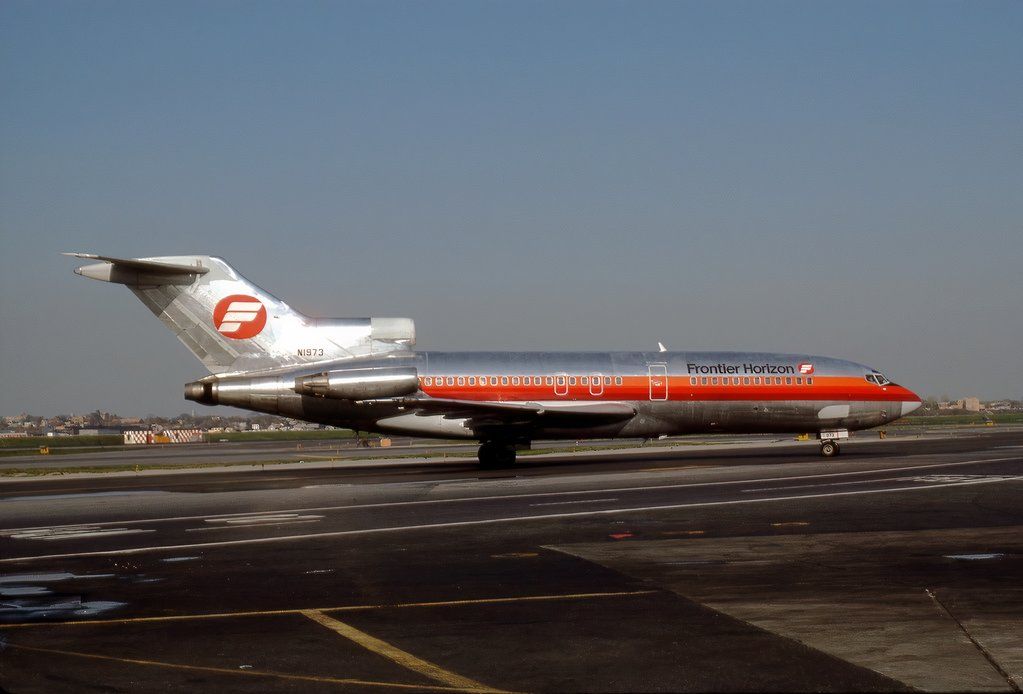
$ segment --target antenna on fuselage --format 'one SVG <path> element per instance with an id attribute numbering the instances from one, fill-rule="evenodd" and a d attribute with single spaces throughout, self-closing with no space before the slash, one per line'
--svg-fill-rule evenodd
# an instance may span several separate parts
<path id="1" fill-rule="evenodd" d="M 661 342 L 657 343 L 658 347 L 658 351 L 663 353 L 668 351 L 664 344 Z"/>

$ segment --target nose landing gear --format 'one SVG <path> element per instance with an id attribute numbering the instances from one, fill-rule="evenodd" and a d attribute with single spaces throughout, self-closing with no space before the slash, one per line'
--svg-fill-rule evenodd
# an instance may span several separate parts
<path id="1" fill-rule="evenodd" d="M 820 452 L 823 457 L 833 457 L 840 454 L 839 439 L 848 439 L 850 433 L 845 429 L 835 429 L 818 432 L 818 437 L 820 440 Z"/>

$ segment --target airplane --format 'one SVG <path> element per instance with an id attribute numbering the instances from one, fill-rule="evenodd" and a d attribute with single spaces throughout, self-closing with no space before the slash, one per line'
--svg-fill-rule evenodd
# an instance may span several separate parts
<path id="1" fill-rule="evenodd" d="M 415 326 L 408 318 L 312 318 L 301 313 L 250 282 L 219 257 L 195 255 L 126 259 L 82 253 L 64 254 L 97 262 L 75 269 L 80 276 L 127 286 L 207 368 L 210 375 L 184 385 L 185 399 L 207 405 L 226 405 L 305 421 L 378 433 L 479 441 L 478 460 L 483 467 L 506 467 L 535 441 L 557 439 L 653 438 L 700 433 L 803 433 L 817 436 L 822 456 L 836 456 L 849 432 L 885 425 L 920 408 L 921 399 L 910 390 L 889 380 L 880 371 L 849 361 L 822 356 L 752 352 L 672 352 L 662 346 L 652 352 L 473 352 L 415 351 Z"/>

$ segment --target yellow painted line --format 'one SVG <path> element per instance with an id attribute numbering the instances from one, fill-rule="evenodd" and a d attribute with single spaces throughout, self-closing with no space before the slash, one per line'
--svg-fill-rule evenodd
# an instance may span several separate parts
<path id="1" fill-rule="evenodd" d="M 531 558 L 538 557 L 540 554 L 533 552 L 511 552 L 513 553 L 497 554 L 491 555 L 491 558 L 497 559 L 518 558 Z"/>
<path id="2" fill-rule="evenodd" d="M 324 676 L 302 675 L 270 671 L 233 669 L 208 666 L 189 665 L 157 661 L 109 656 L 98 654 L 34 647 L 15 644 L 7 644 L 8 648 L 44 653 L 141 665 L 193 671 L 199 671 L 242 676 L 271 677 L 281 679 L 356 686 L 363 687 L 374 687 L 451 692 L 467 691 L 461 688 L 429 685 L 394 683 L 345 678 L 336 678 Z"/>
<path id="3" fill-rule="evenodd" d="M 75 620 L 59 622 L 33 622 L 6 624 L 0 624 L 0 631 L 10 629 L 67 626 L 105 625 L 162 622 L 186 621 L 246 617 L 276 616 L 302 614 L 307 611 L 326 612 L 338 612 L 431 607 L 449 607 L 498 604 L 522 602 L 534 602 L 626 597 L 652 594 L 658 591 L 649 590 L 631 591 L 525 596 L 442 601 L 365 605 L 356 605 L 310 608 L 195 614 L 93 620 Z"/>
<path id="4" fill-rule="evenodd" d="M 796 521 L 790 522 L 780 522 L 772 523 L 772 527 L 799 527 L 808 526 L 810 522 Z"/>
<path id="5" fill-rule="evenodd" d="M 332 618 L 318 611 L 302 611 L 304 616 L 368 650 L 384 657 L 407 669 L 448 686 L 465 690 L 484 692 L 496 692 L 500 691 L 444 669 L 437 665 L 425 660 L 343 622 Z"/>

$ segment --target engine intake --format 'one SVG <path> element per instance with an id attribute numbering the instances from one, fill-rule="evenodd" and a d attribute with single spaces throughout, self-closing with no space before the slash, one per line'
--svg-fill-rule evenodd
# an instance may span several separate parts
<path id="1" fill-rule="evenodd" d="M 297 394 L 334 399 L 359 400 L 394 397 L 415 393 L 419 388 L 418 372 L 414 367 L 369 367 L 330 371 L 296 378 L 294 389 Z"/>

